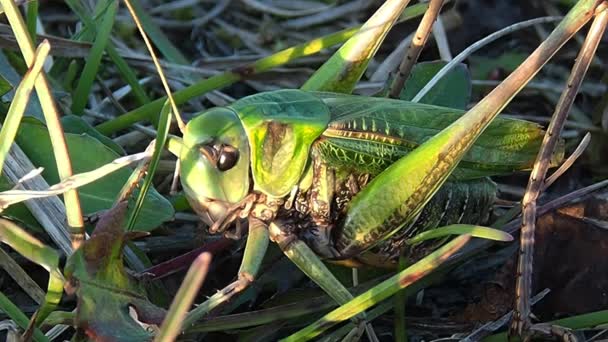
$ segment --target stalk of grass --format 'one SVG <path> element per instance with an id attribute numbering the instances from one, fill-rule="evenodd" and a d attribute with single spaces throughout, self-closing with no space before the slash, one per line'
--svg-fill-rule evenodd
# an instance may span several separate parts
<path id="1" fill-rule="evenodd" d="M 38 12 L 39 4 L 38 0 L 32 0 L 27 3 L 26 12 L 26 20 L 29 34 L 34 42 L 37 41 L 37 28 Z"/>
<path id="2" fill-rule="evenodd" d="M 43 67 L 47 56 L 50 50 L 50 46 L 47 40 L 41 43 L 36 52 L 34 58 L 34 63 L 24 76 L 15 93 L 14 99 L 11 103 L 3 125 L 0 131 L 0 172 L 9 151 L 17 133 L 20 122 L 23 116 L 36 81 Z"/>
<path id="3" fill-rule="evenodd" d="M 81 74 L 77 85 L 72 97 L 72 104 L 71 108 L 73 114 L 80 115 L 84 114 L 84 110 L 94 81 L 99 69 L 103 55 L 105 49 L 109 40 L 118 6 L 118 0 L 109 0 L 106 7 L 99 25 L 94 42 Z"/>
<path id="4" fill-rule="evenodd" d="M 188 329 L 188 333 L 195 333 L 241 329 L 254 326 L 273 323 L 285 320 L 298 318 L 306 315 L 328 310 L 337 306 L 329 297 L 323 296 L 301 302 L 282 305 L 271 308 L 223 316 L 207 318 Z"/>
<path id="5" fill-rule="evenodd" d="M 60 120 L 58 111 L 46 76 L 43 74 L 36 82 L 35 87 L 40 99 L 47 126 L 49 131 L 55 159 L 57 162 L 58 173 L 61 179 L 69 178 L 72 174 L 72 167 Z M 4 9 L 8 20 L 14 33 L 26 63 L 30 66 L 34 64 L 34 46 L 23 19 L 15 3 L 11 0 L 0 0 L 0 3 Z M 78 248 L 84 239 L 84 225 L 81 207 L 78 194 L 75 190 L 71 190 L 64 194 L 64 200 L 66 208 L 67 221 L 70 228 L 70 232 L 74 249 Z"/>
<path id="6" fill-rule="evenodd" d="M 118 158 L 111 162 L 91 171 L 73 175 L 65 179 L 58 183 L 43 190 L 9 190 L 0 192 L 0 208 L 5 208 L 13 204 L 36 198 L 42 198 L 60 195 L 78 188 L 95 181 L 117 170 L 143 159 L 150 158 L 151 154 L 148 151 Z"/>
<path id="7" fill-rule="evenodd" d="M 137 0 L 127 0 L 129 1 L 146 32 L 150 37 L 154 44 L 167 60 L 179 64 L 190 65 L 190 63 L 186 57 L 180 52 L 178 48 L 174 46 L 166 35 L 160 30 L 159 26 L 154 23 L 150 17 Z"/>
<path id="8" fill-rule="evenodd" d="M 211 254 L 207 253 L 203 253 L 193 262 L 180 287 L 161 326 L 160 331 L 155 339 L 156 342 L 173 341 L 181 331 L 183 322 L 188 310 L 192 304 L 201 286 L 208 271 L 211 260 Z"/>
<path id="9" fill-rule="evenodd" d="M 470 235 L 464 235 L 458 237 L 427 256 L 408 268 L 358 296 L 324 316 L 312 324 L 281 341 L 305 341 L 314 338 L 333 326 L 343 321 L 351 318 L 361 312 L 379 303 L 393 295 L 398 291 L 407 287 L 431 272 L 439 266 L 444 261 L 456 252 L 470 240 Z"/>
<path id="10" fill-rule="evenodd" d="M 503 231 L 496 229 L 487 227 L 464 224 L 455 224 L 433 229 L 422 232 L 407 241 L 410 245 L 419 243 L 431 239 L 436 239 L 452 235 L 462 235 L 467 234 L 473 237 L 481 238 L 489 240 L 508 242 L 513 241 L 513 237 L 509 234 Z"/>
<path id="11" fill-rule="evenodd" d="M 334 46 L 347 40 L 357 32 L 361 26 L 357 26 L 343 30 L 285 49 L 246 65 L 214 76 L 177 91 L 173 95 L 177 104 L 183 104 L 191 99 L 202 95 L 210 91 L 224 87 L 249 77 L 288 63 L 302 57 L 313 55 L 324 49 Z M 152 120 L 164 104 L 166 96 L 148 103 L 121 116 L 96 126 L 101 133 L 109 135 L 126 128 L 134 123 L 145 120 Z M 406 8 L 399 20 L 406 21 L 422 14 L 426 8 L 426 3 Z"/>
<path id="12" fill-rule="evenodd" d="M 143 206 L 146 195 L 152 183 L 153 178 L 166 142 L 171 124 L 171 107 L 168 101 L 161 111 L 159 122 L 159 127 L 152 157 L 149 162 L 147 173 L 144 179 L 144 182 L 140 190 L 133 210 L 127 224 L 126 231 L 132 231 L 140 211 Z"/>
<path id="13" fill-rule="evenodd" d="M 369 62 L 373 57 L 389 31 L 409 2 L 409 0 L 387 0 L 365 23 L 353 37 L 349 38 L 347 42 L 307 80 L 301 89 L 305 90 L 326 91 L 345 93 L 351 93 L 366 69 Z"/>
<path id="14" fill-rule="evenodd" d="M 152 45 L 141 20 L 138 16 L 132 3 L 130 0 L 125 0 L 125 3 L 136 25 L 152 59 L 158 75 L 160 79 L 168 99 L 168 102 L 175 118 L 180 131 L 184 132 L 185 128 L 185 124 L 181 116 L 174 99 L 172 93 L 165 75 Z M 163 134 L 163 143 L 167 136 L 170 124 L 170 120 L 166 128 L 167 132 Z M 161 114 L 162 116 L 162 109 Z"/>
<path id="15" fill-rule="evenodd" d="M 558 143 L 559 137 L 576 96 L 608 24 L 608 12 L 605 2 L 595 17 L 577 57 L 567 82 L 567 86 L 560 97 L 531 172 L 526 192 L 522 200 L 522 222 L 520 240 L 520 251 L 518 258 L 516 289 L 517 298 L 511 330 L 521 336 L 530 333 L 532 323 L 530 319 L 531 311 L 530 299 L 531 295 L 534 246 L 534 235 L 535 229 L 537 200 L 545 184 L 545 179 L 549 166 L 551 157 Z"/>
<path id="16" fill-rule="evenodd" d="M 602 310 L 604 311 L 599 311 L 557 320 L 550 322 L 551 325 L 569 328 L 575 330 L 579 329 L 592 328 L 598 326 L 608 324 L 608 310 Z M 496 334 L 483 339 L 483 342 L 497 342 L 508 341 L 507 331 L 502 333 Z"/>
<path id="17" fill-rule="evenodd" d="M 40 304 L 44 301 L 45 293 L 38 285 L 16 261 L 6 252 L 0 248 L 0 265 L 22 289 L 31 298 L 37 303 Z"/>
<path id="18" fill-rule="evenodd" d="M 395 325 L 394 330 L 394 337 L 396 342 L 407 342 L 407 333 L 405 321 L 406 311 L 405 309 L 407 300 L 407 294 L 403 289 L 395 294 L 394 303 L 394 311 L 395 315 L 394 322 Z M 399 272 L 400 272 L 406 269 L 410 265 L 407 258 L 402 252 L 399 258 L 398 268 L 399 266 Z"/>
<path id="19" fill-rule="evenodd" d="M 64 279 L 59 267 L 59 254 L 53 249 L 45 245 L 12 222 L 5 219 L 0 219 L 0 240 L 11 247 L 29 260 L 45 268 L 49 273 L 49 280 L 44 302 L 39 309 L 36 315 L 36 327 L 54 310 L 61 299 L 63 292 Z"/>
<path id="20" fill-rule="evenodd" d="M 405 82 L 410 75 L 412 69 L 424 47 L 432 29 L 433 25 L 437 18 L 444 2 L 443 0 L 430 0 L 429 4 L 429 8 L 425 13 L 411 41 L 406 54 L 403 58 L 389 91 L 389 98 L 399 98 Z"/>
<path id="21" fill-rule="evenodd" d="M 123 80 L 131 87 L 133 95 L 140 105 L 150 102 L 149 98 L 146 94 L 142 86 L 140 85 L 135 72 L 131 69 L 123 57 L 121 57 L 110 40 L 106 45 L 106 52 L 113 64 L 117 69 Z M 83 9 L 78 1 L 72 0 L 66 0 L 65 2 L 84 24 L 81 33 L 76 35 L 77 37 L 84 33 L 89 32 L 94 35 L 96 32 L 96 27 L 95 20 L 90 16 L 88 12 Z M 61 67 L 61 62 L 55 64 L 54 69 L 59 69 L 62 74 L 66 68 L 70 68 L 73 64 L 63 67 Z"/>
<path id="22" fill-rule="evenodd" d="M 0 309 L 10 317 L 17 325 L 23 329 L 27 329 L 29 324 L 29 320 L 27 316 L 7 297 L 0 291 Z M 49 340 L 38 328 L 34 328 L 33 339 L 37 342 L 48 342 Z"/>

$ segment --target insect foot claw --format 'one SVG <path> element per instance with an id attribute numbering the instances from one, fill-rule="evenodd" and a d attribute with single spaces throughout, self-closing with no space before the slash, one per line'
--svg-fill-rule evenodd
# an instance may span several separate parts
<path id="1" fill-rule="evenodd" d="M 294 234 L 285 231 L 281 229 L 282 225 L 280 224 L 272 224 L 269 226 L 270 240 L 274 242 L 279 246 L 282 251 L 286 251 L 293 242 L 297 240 L 297 238 Z"/>

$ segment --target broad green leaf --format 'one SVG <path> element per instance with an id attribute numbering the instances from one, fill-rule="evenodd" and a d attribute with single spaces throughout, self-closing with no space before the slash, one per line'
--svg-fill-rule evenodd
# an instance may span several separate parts
<path id="1" fill-rule="evenodd" d="M 61 121 L 63 126 L 64 132 L 68 133 L 79 134 L 86 134 L 98 140 L 105 145 L 120 155 L 126 154 L 122 147 L 106 136 L 102 134 L 98 131 L 91 125 L 79 116 L 73 115 L 67 115 L 63 117 L 62 116 Z"/>
<path id="2" fill-rule="evenodd" d="M 26 119 L 22 124 L 16 140 L 20 146 L 36 166 L 44 167 L 43 177 L 51 184 L 59 183 L 59 179 L 47 129 L 38 121 L 32 118 Z M 90 171 L 112 161 L 121 156 L 94 138 L 86 134 L 76 134 L 66 133 L 66 139 L 73 167 L 75 173 Z M 119 192 L 131 173 L 130 169 L 122 169 L 97 181 L 78 189 L 84 213 L 91 214 L 110 208 L 113 204 Z M 142 214 L 135 225 L 135 230 L 151 230 L 168 220 L 172 218 L 174 212 L 170 203 L 154 189 L 148 195 L 142 209 Z"/>
<path id="3" fill-rule="evenodd" d="M 451 108 L 464 109 L 470 100 L 471 94 L 471 78 L 467 68 L 464 64 L 460 64 L 455 67 L 436 84 L 419 102 L 422 103 Z M 443 68 L 447 63 L 443 61 L 436 61 L 432 62 L 424 62 L 416 64 L 413 69 L 411 75 L 406 82 L 400 95 L 400 99 L 409 101 L 432 79 L 437 72 Z"/>
<path id="4" fill-rule="evenodd" d="M 124 268 L 123 259 L 123 250 L 125 242 L 134 237 L 140 236 L 141 232 L 124 233 L 124 222 L 127 211 L 127 204 L 123 201 L 103 215 L 90 238 L 83 243 L 82 247 L 75 251 L 67 260 L 64 273 L 67 281 L 71 286 L 66 287 L 66 291 L 70 294 L 75 293 L 78 299 L 77 304 L 75 324 L 86 332 L 87 336 L 95 336 L 95 341 L 151 341 L 152 334 L 141 326 L 140 322 L 159 325 L 162 321 L 165 314 L 165 310 L 156 306 L 149 301 L 142 286 L 131 277 Z M 137 315 L 137 322 L 130 313 L 132 309 Z"/>
<path id="5" fill-rule="evenodd" d="M 502 69 L 505 73 L 509 73 L 516 69 L 525 59 L 527 55 L 522 53 L 512 52 L 508 52 L 501 55 L 497 58 L 494 58 L 482 56 L 473 56 L 469 57 L 470 63 L 471 74 L 474 79 L 480 79 L 484 80 L 487 79 L 491 71 L 497 69 Z"/>

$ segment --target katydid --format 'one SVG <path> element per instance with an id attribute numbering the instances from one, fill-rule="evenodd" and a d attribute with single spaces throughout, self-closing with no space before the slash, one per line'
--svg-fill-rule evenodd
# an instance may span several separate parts
<path id="1" fill-rule="evenodd" d="M 238 237 L 242 234 L 243 221 L 249 220 L 250 232 L 238 280 L 194 310 L 188 318 L 187 325 L 249 284 L 255 276 L 268 243 L 268 237 L 277 242 L 286 255 L 340 304 L 352 297 L 324 266 L 320 259 L 372 264 L 376 260 L 388 261 L 405 249 L 412 258 L 420 256 L 420 248 L 407 248 L 407 241 L 422 231 L 456 223 L 482 224 L 487 218 L 496 195 L 496 185 L 487 177 L 529 168 L 543 132 L 538 125 L 524 121 L 503 118 L 474 123 L 460 110 L 389 99 L 297 90 L 280 90 L 248 96 L 222 108 L 213 108 L 191 120 L 187 125 L 179 152 L 181 184 L 192 207 L 210 226 L 210 231 Z M 451 146 L 447 151 L 441 147 L 447 144 Z"/>

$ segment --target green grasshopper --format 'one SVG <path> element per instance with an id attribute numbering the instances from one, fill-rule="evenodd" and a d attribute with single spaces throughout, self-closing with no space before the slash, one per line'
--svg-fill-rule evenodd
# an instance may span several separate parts
<path id="1" fill-rule="evenodd" d="M 286 255 L 336 300 L 342 303 L 351 297 L 323 265 L 319 258 L 350 264 L 384 264 L 404 251 L 414 260 L 422 248 L 408 248 L 408 241 L 422 231 L 458 223 L 477 225 L 486 222 L 496 195 L 496 186 L 487 176 L 508 173 L 530 167 L 543 133 L 538 125 L 520 120 L 483 118 L 476 122 L 459 110 L 397 100 L 298 90 L 279 90 L 250 96 L 239 100 L 227 107 L 211 109 L 192 119 L 186 126 L 181 149 L 172 151 L 179 156 L 181 183 L 191 206 L 210 227 L 210 232 L 235 237 L 242 235 L 243 220 L 249 221 L 249 236 L 238 280 L 195 310 L 186 323 L 192 323 L 200 313 L 210 309 L 253 281 L 268 243 L 269 238 L 277 242 Z"/>

